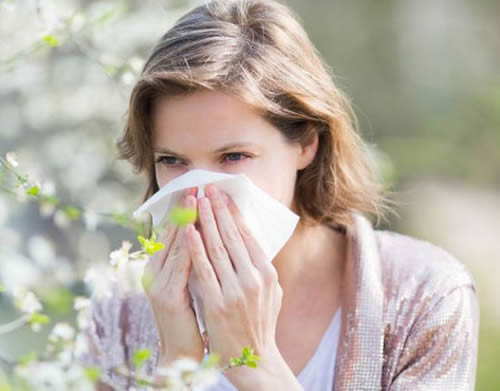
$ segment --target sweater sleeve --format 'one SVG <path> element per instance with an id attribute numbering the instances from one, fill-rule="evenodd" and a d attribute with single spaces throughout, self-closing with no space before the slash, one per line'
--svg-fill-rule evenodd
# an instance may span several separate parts
<path id="1" fill-rule="evenodd" d="M 473 285 L 462 285 L 454 288 L 434 303 L 412 326 L 399 361 L 397 369 L 391 383 L 390 390 L 395 391 L 411 390 L 416 391 L 474 391 L 477 360 L 479 317 L 479 307 L 476 292 Z"/>
<path id="2" fill-rule="evenodd" d="M 136 351 L 140 349 L 148 349 L 152 352 L 150 356 L 145 362 L 143 368 L 145 374 L 152 375 L 158 359 L 158 336 L 156 326 L 149 302 L 146 296 L 142 294 L 137 294 L 124 296 L 114 295 L 92 300 L 90 322 L 84 331 L 89 347 L 88 352 L 78 358 L 80 363 L 85 366 L 97 367 L 100 372 L 100 378 L 98 384 L 98 390 L 127 390 L 132 386 L 139 390 L 143 389 L 129 377 L 119 372 L 123 369 L 132 374 L 134 370 L 133 358 Z"/>

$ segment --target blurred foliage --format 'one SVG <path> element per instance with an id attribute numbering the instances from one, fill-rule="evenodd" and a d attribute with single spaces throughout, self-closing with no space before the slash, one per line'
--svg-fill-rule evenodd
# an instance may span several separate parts
<path id="1" fill-rule="evenodd" d="M 499 1 L 462 2 L 451 0 L 444 1 L 388 0 L 375 2 L 317 1 L 312 4 L 296 0 L 288 0 L 303 21 L 307 31 L 326 61 L 331 66 L 338 83 L 352 98 L 365 138 L 376 141 L 379 147 L 389 155 L 397 169 L 399 180 L 404 183 L 423 177 L 450 178 L 477 185 L 500 185 L 500 46 Z"/>

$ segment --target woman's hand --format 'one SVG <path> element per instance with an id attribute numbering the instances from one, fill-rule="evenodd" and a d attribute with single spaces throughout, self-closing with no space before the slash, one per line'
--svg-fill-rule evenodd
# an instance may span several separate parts
<path id="1" fill-rule="evenodd" d="M 261 356 L 258 366 L 263 362 L 282 360 L 276 345 L 275 334 L 277 319 L 281 306 L 282 290 L 278 282 L 278 275 L 270 261 L 266 259 L 263 251 L 249 230 L 236 206 L 228 196 L 213 185 L 207 185 L 205 189 L 210 199 L 203 197 L 198 200 L 201 235 L 192 224 L 188 225 L 188 245 L 194 268 L 204 294 L 204 308 L 210 351 L 219 353 L 223 365 L 227 364 L 231 357 L 239 357 L 243 346 L 248 345 L 254 348 L 256 354 Z M 254 368 L 231 368 L 225 375 L 235 384 L 240 381 L 244 373 L 251 376 Z M 216 190 L 212 197 L 210 189 Z"/>
<path id="2" fill-rule="evenodd" d="M 204 346 L 202 338 L 199 332 L 194 312 L 190 305 L 190 296 L 186 286 L 191 268 L 191 261 L 185 239 L 186 226 L 179 226 L 169 222 L 165 233 L 160 241 L 166 245 L 164 249 L 154 254 L 147 264 L 144 272 L 146 284 L 145 289 L 151 303 L 160 339 L 160 358 L 159 365 L 167 365 L 181 356 L 188 356 L 198 361 L 202 360 L 204 352 Z M 194 196 L 196 188 L 192 188 L 184 192 L 184 196 L 192 194 L 186 200 L 185 196 L 183 202 L 184 207 L 197 208 Z"/>

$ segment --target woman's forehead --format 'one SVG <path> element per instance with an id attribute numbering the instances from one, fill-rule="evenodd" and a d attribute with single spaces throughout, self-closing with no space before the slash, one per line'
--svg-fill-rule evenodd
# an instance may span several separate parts
<path id="1" fill-rule="evenodd" d="M 153 114 L 153 129 L 155 144 L 187 144 L 204 140 L 207 144 L 219 148 L 228 143 L 247 143 L 260 144 L 269 137 L 273 137 L 276 130 L 249 105 L 234 97 L 218 91 L 202 91 L 174 97 L 162 97 L 156 102 Z"/>

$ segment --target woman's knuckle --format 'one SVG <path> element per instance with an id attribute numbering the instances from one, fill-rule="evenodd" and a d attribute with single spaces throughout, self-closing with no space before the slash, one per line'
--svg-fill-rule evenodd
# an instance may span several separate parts
<path id="1" fill-rule="evenodd" d="M 245 304 L 245 296 L 243 292 L 235 291 L 237 292 L 232 293 L 226 300 L 226 308 L 232 310 L 244 308 Z"/>
<path id="2" fill-rule="evenodd" d="M 210 305 L 210 312 L 211 312 L 216 316 L 222 316 L 226 314 L 227 312 L 227 308 L 224 302 L 219 300 L 215 301 L 213 301 Z"/>
<path id="3" fill-rule="evenodd" d="M 270 267 L 265 267 L 263 271 L 262 272 L 262 276 L 265 284 L 269 286 L 269 285 L 273 285 L 278 279 L 278 275 L 276 270 L 272 267 L 268 266 Z"/>
<path id="4" fill-rule="evenodd" d="M 224 243 L 218 242 L 217 243 L 210 245 L 210 252 L 215 258 L 219 259 L 223 258 L 227 256 L 227 252 L 223 244 Z"/>
<path id="5" fill-rule="evenodd" d="M 237 231 L 230 229 L 232 230 L 228 230 L 227 235 L 226 233 L 228 242 L 232 244 L 236 243 L 239 239 L 239 235 Z"/>
<path id="6" fill-rule="evenodd" d="M 205 263 L 202 263 L 199 268 L 199 278 L 202 280 L 206 281 L 210 279 L 211 275 L 210 266 Z"/>
<path id="7" fill-rule="evenodd" d="M 247 225 L 245 224 L 241 224 L 240 229 L 240 233 L 243 238 L 251 238 L 252 235 Z"/>
<path id="8" fill-rule="evenodd" d="M 201 257 L 203 254 L 202 248 L 198 246 L 194 246 L 194 248 L 192 250 L 192 254 L 196 257 Z"/>
<path id="9" fill-rule="evenodd" d="M 247 279 L 244 286 L 245 291 L 249 294 L 257 294 L 261 292 L 263 287 L 262 283 L 258 277 L 254 276 L 254 277 Z"/>

